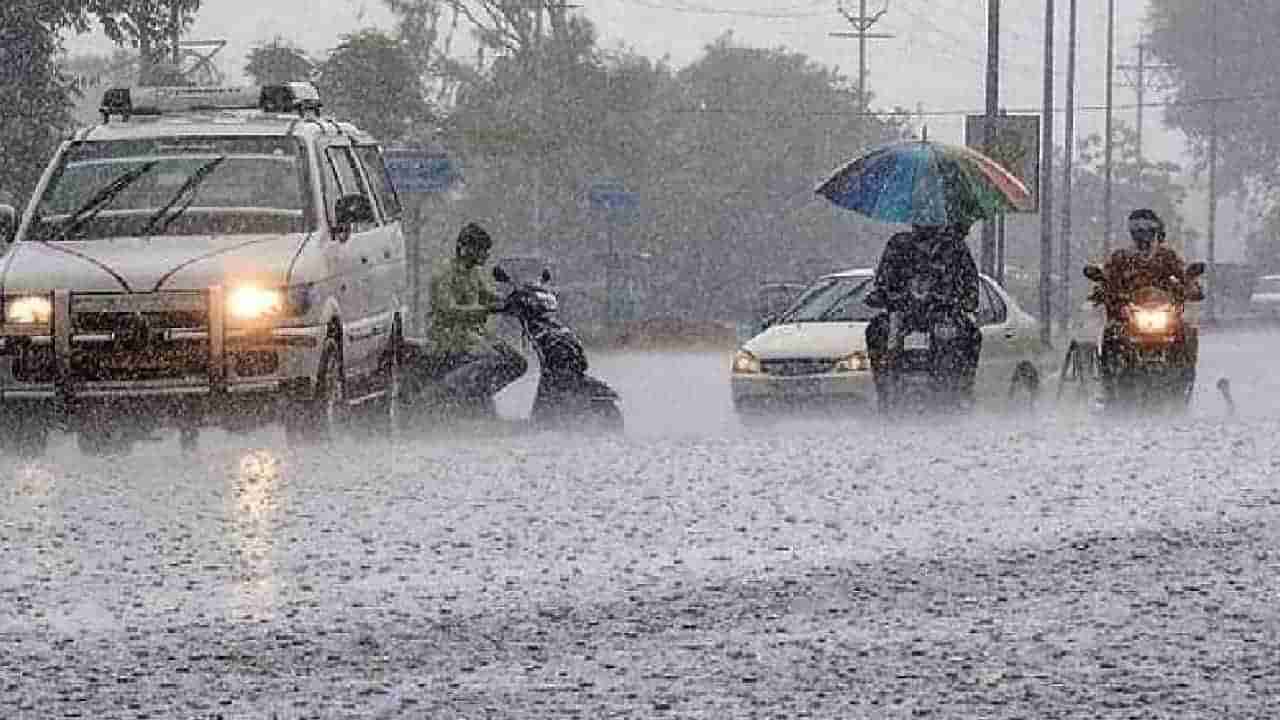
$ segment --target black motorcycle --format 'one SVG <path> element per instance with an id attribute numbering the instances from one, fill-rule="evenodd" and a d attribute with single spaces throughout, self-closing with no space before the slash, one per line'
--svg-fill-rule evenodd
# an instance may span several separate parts
<path id="1" fill-rule="evenodd" d="M 522 333 L 534 349 L 540 364 L 540 375 L 530 418 L 536 428 L 564 428 L 573 427 L 620 431 L 625 423 L 619 406 L 620 396 L 608 384 L 588 374 L 588 362 L 584 347 L 574 331 L 562 322 L 557 315 L 559 307 L 558 297 L 547 286 L 551 279 L 549 271 L 543 270 L 540 283 L 525 283 L 514 280 L 500 267 L 494 267 L 493 276 L 499 283 L 511 285 L 510 290 L 496 312 L 515 318 L 521 326 Z"/>
<path id="2" fill-rule="evenodd" d="M 1084 267 L 1084 276 L 1097 284 L 1089 300 L 1106 309 L 1106 321 L 1101 342 L 1104 379 L 1105 404 L 1116 408 L 1155 409 L 1160 407 L 1185 408 L 1190 402 L 1194 389 L 1197 360 L 1196 354 L 1191 350 L 1197 329 L 1186 322 L 1184 311 L 1186 302 L 1199 300 L 1203 295 L 1197 280 L 1205 271 L 1205 264 L 1196 262 L 1187 266 L 1184 280 L 1169 278 L 1159 284 L 1148 285 L 1126 294 L 1118 291 L 1113 279 L 1107 277 L 1101 268 L 1092 265 Z"/>
<path id="3" fill-rule="evenodd" d="M 891 416 L 916 415 L 934 411 L 963 411 L 972 408 L 972 383 L 962 358 L 970 329 L 963 313 L 950 298 L 936 291 L 936 284 L 926 272 L 909 280 L 907 296 L 892 303 L 874 293 L 868 298 L 867 305 L 884 309 L 888 318 L 888 339 L 883 364 L 877 371 L 885 374 L 882 412 Z"/>

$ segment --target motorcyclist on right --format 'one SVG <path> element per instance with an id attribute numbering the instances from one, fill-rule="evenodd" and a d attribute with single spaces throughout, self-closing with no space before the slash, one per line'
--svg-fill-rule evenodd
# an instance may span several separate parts
<path id="1" fill-rule="evenodd" d="M 1095 286 L 1089 298 L 1106 309 L 1106 319 L 1100 349 L 1100 370 L 1105 396 L 1108 401 L 1115 400 L 1117 379 L 1126 361 L 1126 352 L 1130 344 L 1129 331 L 1124 314 L 1126 304 L 1131 301 L 1135 293 L 1144 288 L 1154 288 L 1165 292 L 1180 302 L 1203 300 L 1203 292 L 1193 273 L 1188 273 L 1186 265 L 1176 251 L 1167 246 L 1165 224 L 1153 210 L 1142 208 L 1130 212 L 1128 225 L 1133 246 L 1116 249 L 1108 259 L 1102 271 L 1106 281 Z M 1198 333 L 1195 327 L 1183 325 L 1179 340 L 1172 349 L 1169 362 L 1181 369 L 1183 390 L 1189 396 L 1194 386 L 1198 349 Z"/>

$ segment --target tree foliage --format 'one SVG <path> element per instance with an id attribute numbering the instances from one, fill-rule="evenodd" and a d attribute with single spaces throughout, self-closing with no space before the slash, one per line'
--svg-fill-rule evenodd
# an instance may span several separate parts
<path id="1" fill-rule="evenodd" d="M 318 68 L 315 80 L 330 111 L 338 116 L 353 120 L 356 124 L 387 142 L 394 142 L 411 136 L 417 127 L 430 125 L 433 121 L 433 114 L 426 100 L 421 78 L 409 54 L 396 38 L 377 30 L 364 30 L 341 37 L 340 43 Z"/>
<path id="2" fill-rule="evenodd" d="M 277 36 L 271 41 L 254 46 L 249 52 L 244 71 L 256 84 L 268 84 L 294 81 L 309 80 L 317 64 L 307 55 L 305 51 Z"/>
<path id="3" fill-rule="evenodd" d="M 1249 182 L 1259 182 L 1272 191 L 1279 190 L 1275 169 L 1280 163 L 1280 129 L 1270 120 L 1280 113 L 1280 95 L 1272 78 L 1280 61 L 1280 44 L 1275 43 L 1275 28 L 1280 27 L 1280 4 L 1270 0 L 1240 0 L 1208 2 L 1201 0 L 1151 0 L 1148 6 L 1149 41 L 1154 52 L 1163 61 L 1172 65 L 1175 88 L 1171 104 L 1165 109 L 1166 122 L 1182 130 L 1193 142 L 1203 165 L 1216 108 L 1219 137 L 1219 182 L 1226 193 L 1245 188 Z M 1212 49 L 1218 49 L 1216 63 Z"/>

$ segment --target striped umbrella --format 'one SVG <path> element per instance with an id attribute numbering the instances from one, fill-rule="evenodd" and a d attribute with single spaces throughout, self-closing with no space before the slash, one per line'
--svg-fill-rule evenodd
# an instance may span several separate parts
<path id="1" fill-rule="evenodd" d="M 1025 185 L 991 158 L 966 147 L 921 140 L 913 140 L 889 144 L 873 150 L 845 164 L 817 188 L 816 192 L 839 206 L 885 222 L 921 225 L 945 225 L 954 222 L 972 222 L 1006 212 L 1034 212 L 1035 204 Z"/>

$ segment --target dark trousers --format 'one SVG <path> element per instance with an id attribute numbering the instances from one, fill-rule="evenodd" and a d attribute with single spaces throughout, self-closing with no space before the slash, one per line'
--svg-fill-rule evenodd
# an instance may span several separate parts
<path id="1" fill-rule="evenodd" d="M 520 352 L 504 341 L 494 339 L 485 349 L 473 349 L 467 352 L 445 353 L 433 356 L 429 364 L 431 377 L 437 378 L 449 393 L 461 397 L 485 397 L 493 395 L 524 375 L 528 368 L 528 363 Z"/>

